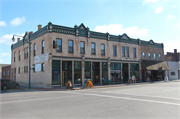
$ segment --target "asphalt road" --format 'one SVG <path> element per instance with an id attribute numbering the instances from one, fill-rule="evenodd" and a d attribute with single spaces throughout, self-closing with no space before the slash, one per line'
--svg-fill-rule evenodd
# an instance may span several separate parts
<path id="1" fill-rule="evenodd" d="M 165 82 L 148 84 L 134 85 L 123 86 L 115 87 L 102 88 L 65 91 L 31 91 L 29 92 L 19 91 L 11 93 L 4 93 L 0 94 L 0 114 L 0 118 L 3 119 L 180 119 L 180 81 L 175 81 L 173 82 Z"/>

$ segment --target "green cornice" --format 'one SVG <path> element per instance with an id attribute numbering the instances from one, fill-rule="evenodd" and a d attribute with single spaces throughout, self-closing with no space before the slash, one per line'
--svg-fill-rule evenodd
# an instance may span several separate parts
<path id="1" fill-rule="evenodd" d="M 88 27 L 85 27 L 85 26 L 82 22 L 80 26 L 75 25 L 74 28 L 63 26 L 52 24 L 50 21 L 47 25 L 39 30 L 32 34 L 31 35 L 31 40 L 33 40 L 47 33 L 52 33 L 50 32 L 66 34 L 71 35 L 84 37 L 100 39 L 105 40 L 116 42 L 122 42 L 132 44 L 143 46 L 153 47 L 160 48 L 164 49 L 162 48 L 164 47 L 162 43 L 155 43 L 153 40 L 147 41 L 140 40 L 138 37 L 138 39 L 130 38 L 127 34 L 117 35 L 112 35 L 108 33 L 103 33 L 92 31 L 90 31 Z M 26 43 L 25 41 L 23 44 L 24 39 L 12 45 L 12 50 Z"/>

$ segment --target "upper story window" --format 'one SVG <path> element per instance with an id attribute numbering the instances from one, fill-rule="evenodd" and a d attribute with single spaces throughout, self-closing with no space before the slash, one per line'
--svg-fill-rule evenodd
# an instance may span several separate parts
<path id="1" fill-rule="evenodd" d="M 71 40 L 69 40 L 69 53 L 73 53 L 73 41 Z"/>
<path id="2" fill-rule="evenodd" d="M 5 70 L 4 72 L 4 77 L 5 75 Z"/>
<path id="3" fill-rule="evenodd" d="M 57 45 L 58 43 L 58 48 L 57 52 L 62 52 L 62 39 L 58 39 L 60 38 L 56 39 Z"/>
<path id="4" fill-rule="evenodd" d="M 80 42 L 80 52 L 81 54 L 85 54 L 85 42 Z"/>
<path id="5" fill-rule="evenodd" d="M 94 55 L 95 55 L 95 43 L 91 43 L 91 54 Z"/>
<path id="6" fill-rule="evenodd" d="M 34 44 L 34 56 L 36 56 L 36 44 Z"/>
<path id="7" fill-rule="evenodd" d="M 113 56 L 117 56 L 117 49 L 116 45 L 113 45 Z"/>
<path id="8" fill-rule="evenodd" d="M 19 61 L 21 56 L 21 51 L 19 49 Z"/>
<path id="9" fill-rule="evenodd" d="M 122 46 L 122 57 L 125 57 L 125 48 L 126 47 Z"/>
<path id="10" fill-rule="evenodd" d="M 44 54 L 44 39 L 42 42 L 42 54 Z"/>
<path id="11" fill-rule="evenodd" d="M 14 52 L 14 61 L 15 63 L 16 56 L 16 52 Z"/>
<path id="12" fill-rule="evenodd" d="M 129 57 L 129 47 L 126 47 L 126 57 Z"/>
<path id="13" fill-rule="evenodd" d="M 152 54 L 148 53 L 148 59 L 151 59 L 151 55 Z"/>
<path id="14" fill-rule="evenodd" d="M 142 59 L 145 59 L 145 52 L 142 52 Z"/>
<path id="15" fill-rule="evenodd" d="M 44 71 L 44 63 L 42 63 L 41 66 L 41 71 Z"/>
<path id="16" fill-rule="evenodd" d="M 159 54 L 159 60 L 161 60 L 161 54 Z"/>
<path id="17" fill-rule="evenodd" d="M 27 46 L 27 56 L 25 57 L 29 58 L 28 57 L 29 48 Z"/>
<path id="18" fill-rule="evenodd" d="M 18 69 L 18 73 L 20 73 L 20 66 Z"/>
<path id="19" fill-rule="evenodd" d="M 24 50 L 24 57 L 26 60 L 26 47 Z"/>
<path id="20" fill-rule="evenodd" d="M 24 66 L 24 73 L 28 73 L 28 66 Z"/>
<path id="21" fill-rule="evenodd" d="M 105 55 L 105 45 L 103 44 L 101 44 L 101 55 Z"/>
<path id="22" fill-rule="evenodd" d="M 136 48 L 133 48 L 133 58 L 136 58 Z"/>
<path id="23" fill-rule="evenodd" d="M 153 57 L 153 59 L 156 59 L 156 54 L 154 52 Z"/>
<path id="24" fill-rule="evenodd" d="M 7 72 L 7 75 L 9 75 L 9 69 Z"/>

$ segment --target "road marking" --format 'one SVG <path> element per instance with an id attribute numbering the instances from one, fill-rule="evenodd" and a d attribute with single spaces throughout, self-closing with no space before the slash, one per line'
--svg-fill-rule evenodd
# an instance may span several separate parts
<path id="1" fill-rule="evenodd" d="M 93 94 L 89 94 L 85 93 L 87 94 L 83 93 L 71 92 L 62 92 L 65 93 L 77 94 L 82 95 L 89 95 L 93 96 L 106 97 L 113 98 L 122 99 L 133 100 L 137 101 L 150 102 L 157 103 L 166 104 L 180 106 L 180 104 L 178 103 L 165 102 L 161 101 L 157 101 L 151 100 L 141 99 L 133 98 L 123 97 L 113 96 L 107 95 Z"/>
<path id="2" fill-rule="evenodd" d="M 108 93 L 118 94 L 129 95 L 136 96 L 149 97 L 161 98 L 170 99 L 176 100 L 180 100 L 179 98 L 175 98 L 167 97 L 158 96 L 144 95 L 140 95 L 134 94 L 124 93 L 120 93 L 107 91 L 103 91 L 103 92 Z"/>

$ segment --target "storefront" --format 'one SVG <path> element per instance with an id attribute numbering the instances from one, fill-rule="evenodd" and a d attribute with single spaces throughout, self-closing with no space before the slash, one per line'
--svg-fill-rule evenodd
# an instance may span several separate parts
<path id="1" fill-rule="evenodd" d="M 114 84 L 115 83 L 122 83 L 122 82 L 121 78 L 122 80 L 121 73 L 121 63 L 110 63 L 110 67 L 111 73 L 110 77 Z"/>

